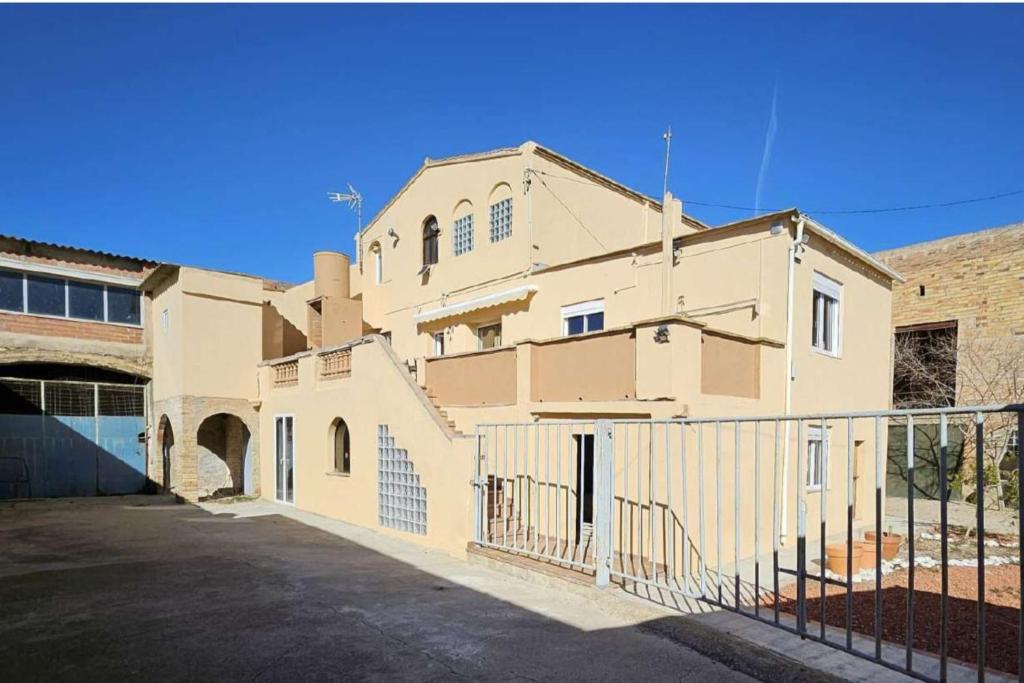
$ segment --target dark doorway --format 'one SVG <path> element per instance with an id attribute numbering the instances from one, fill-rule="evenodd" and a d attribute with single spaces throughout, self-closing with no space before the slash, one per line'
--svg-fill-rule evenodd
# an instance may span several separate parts
<path id="1" fill-rule="evenodd" d="M 594 434 L 577 434 L 573 436 L 576 454 L 576 485 L 577 499 L 576 522 L 576 539 L 579 544 L 589 537 L 593 522 L 594 464 Z"/>

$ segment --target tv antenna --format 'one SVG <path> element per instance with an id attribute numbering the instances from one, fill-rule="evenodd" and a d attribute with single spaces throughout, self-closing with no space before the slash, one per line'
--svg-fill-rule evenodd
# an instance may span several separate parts
<path id="1" fill-rule="evenodd" d="M 664 184 L 662 197 L 664 198 L 668 191 L 669 162 L 670 156 L 670 151 L 672 135 L 671 125 L 669 125 L 667 131 L 663 134 L 663 138 L 666 142 L 665 155 Z"/>
<path id="2" fill-rule="evenodd" d="M 349 208 L 356 212 L 357 220 L 357 232 L 356 236 L 357 246 L 357 259 L 360 273 L 363 273 L 362 238 L 362 204 L 363 200 L 361 194 L 349 183 L 347 183 L 348 192 L 329 192 L 328 195 L 329 200 L 335 203 L 347 203 Z"/>

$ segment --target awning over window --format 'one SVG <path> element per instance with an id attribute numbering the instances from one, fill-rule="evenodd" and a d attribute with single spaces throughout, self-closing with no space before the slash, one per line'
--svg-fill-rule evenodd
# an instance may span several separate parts
<path id="1" fill-rule="evenodd" d="M 414 315 L 414 320 L 418 323 L 423 323 L 461 315 L 469 312 L 517 301 L 525 300 L 539 289 L 533 285 L 525 285 L 519 287 L 432 309 L 422 311 Z"/>

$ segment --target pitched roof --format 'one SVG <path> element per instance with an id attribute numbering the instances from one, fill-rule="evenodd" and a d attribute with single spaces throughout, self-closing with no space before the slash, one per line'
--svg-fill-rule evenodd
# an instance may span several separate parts
<path id="1" fill-rule="evenodd" d="M 482 152 L 462 154 L 435 159 L 427 157 L 419 168 L 385 204 L 363 228 L 357 235 L 365 235 L 409 187 L 428 169 L 443 166 L 519 155 L 535 152 L 539 155 L 566 166 L 574 171 L 590 178 L 597 183 L 641 201 L 648 202 L 654 208 L 660 211 L 662 207 L 661 201 L 632 189 L 557 152 L 532 141 L 527 141 L 517 147 L 504 147 Z M 704 222 L 684 213 L 684 219 L 698 229 L 703 230 L 710 228 Z"/>

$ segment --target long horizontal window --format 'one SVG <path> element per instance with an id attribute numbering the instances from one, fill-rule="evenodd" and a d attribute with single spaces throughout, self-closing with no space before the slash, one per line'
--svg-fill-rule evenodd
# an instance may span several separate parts
<path id="1" fill-rule="evenodd" d="M 139 291 L 129 288 L 84 282 L 0 269 L 0 310 L 68 318 L 72 319 L 133 325 L 141 325 L 141 300 Z"/>

